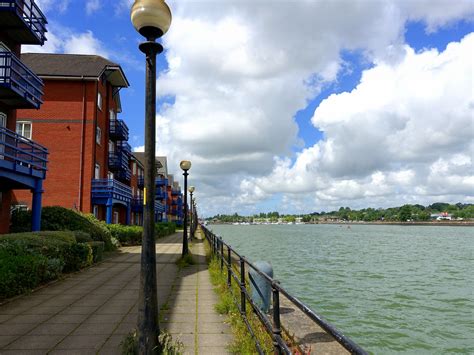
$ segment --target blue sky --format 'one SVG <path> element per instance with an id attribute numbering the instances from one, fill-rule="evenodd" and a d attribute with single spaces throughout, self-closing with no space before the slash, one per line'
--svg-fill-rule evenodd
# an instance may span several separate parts
<path id="1" fill-rule="evenodd" d="M 204 208 L 206 213 L 278 209 L 284 212 L 306 212 L 329 209 L 341 205 L 354 207 L 392 205 L 415 200 L 428 203 L 437 200 L 472 201 L 472 194 L 466 193 L 472 182 L 468 173 L 463 172 L 452 178 L 467 189 L 450 188 L 430 194 L 429 182 L 421 177 L 441 164 L 458 164 L 444 160 L 441 148 L 431 147 L 441 155 L 424 159 L 425 151 L 417 152 L 419 158 L 390 158 L 393 148 L 387 145 L 386 160 L 374 156 L 373 160 L 354 165 L 352 169 L 336 166 L 334 157 L 348 147 L 338 146 L 339 140 L 356 143 L 365 133 L 349 125 L 356 121 L 373 123 L 374 103 L 356 104 L 349 97 L 363 94 L 362 74 L 367 73 L 366 87 L 382 68 L 389 68 L 402 78 L 404 67 L 412 63 L 405 46 L 410 46 L 421 61 L 424 53 L 434 48 L 440 57 L 450 43 L 462 41 L 465 36 L 473 32 L 473 7 L 469 1 L 457 2 L 415 0 L 411 3 L 395 1 L 375 3 L 364 12 L 359 9 L 367 5 L 363 0 L 351 10 L 350 2 L 339 2 L 323 8 L 324 2 L 293 3 L 290 13 L 281 3 L 269 14 L 263 1 L 253 8 L 245 0 L 241 6 L 230 1 L 197 3 L 170 1 L 174 17 L 171 30 L 164 38 L 165 52 L 159 56 L 157 90 L 163 96 L 158 99 L 158 122 L 157 150 L 168 157 L 171 172 L 177 173 L 179 160 L 190 157 L 194 160 L 195 182 L 204 202 L 217 201 L 212 208 Z M 132 147 L 139 148 L 143 145 L 144 58 L 137 48 L 141 38 L 132 27 L 129 17 L 129 0 L 113 1 L 86 1 L 44 0 L 39 2 L 49 21 L 49 40 L 42 51 L 96 54 L 103 55 L 122 65 L 131 84 L 130 88 L 121 91 L 123 112 L 121 116 L 130 127 Z M 378 112 L 379 124 L 388 124 L 389 116 L 401 112 L 390 99 L 383 112 Z M 458 156 L 461 162 L 468 153 L 469 143 L 449 145 L 449 156 Z M 284 17 L 290 29 L 276 37 L 272 26 Z M 409 105 L 413 105 L 413 116 L 420 105 L 410 101 L 402 111 L 416 123 L 422 119 L 411 116 Z M 339 112 L 338 101 L 347 102 L 347 113 Z M 373 184 L 377 194 L 366 194 Z M 372 149 L 359 144 L 353 149 Z M 348 153 L 337 160 L 342 164 Z M 400 133 L 400 139 L 413 139 Z M 472 161 L 463 164 L 468 171 Z M 410 180 L 411 187 L 396 184 L 406 183 Z M 469 125 L 469 117 L 460 117 Z M 255 21 L 248 21 L 249 12 Z M 379 186 L 381 173 L 384 184 Z M 435 55 L 426 62 L 437 60 Z M 346 197 L 339 192 L 348 190 Z M 350 20 L 345 12 L 352 12 Z"/>

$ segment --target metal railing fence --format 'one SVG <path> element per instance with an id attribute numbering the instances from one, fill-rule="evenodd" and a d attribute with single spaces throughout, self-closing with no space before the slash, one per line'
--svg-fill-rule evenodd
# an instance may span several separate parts
<path id="1" fill-rule="evenodd" d="M 270 277 L 255 266 L 246 258 L 237 252 L 220 237 L 201 224 L 200 226 L 211 247 L 211 253 L 219 259 L 221 271 L 226 267 L 227 273 L 227 285 L 231 290 L 232 284 L 232 279 L 238 284 L 240 291 L 240 302 L 234 298 L 249 332 L 255 341 L 256 348 L 259 354 L 263 354 L 262 347 L 255 335 L 255 331 L 251 326 L 246 314 L 247 303 L 251 305 L 252 310 L 256 315 L 273 341 L 275 353 L 280 354 L 292 354 L 291 350 L 282 338 L 282 331 L 280 315 L 280 294 L 283 294 L 289 301 L 306 315 L 311 320 L 323 329 L 348 351 L 352 354 L 363 355 L 369 354 L 353 341 L 338 330 L 332 325 L 298 299 L 292 295 L 280 285 L 278 281 Z M 246 273 L 250 271 L 251 269 L 261 276 L 271 285 L 272 293 L 272 319 L 259 309 L 253 300 L 247 288 L 248 284 Z M 237 264 L 237 270 L 232 264 Z"/>

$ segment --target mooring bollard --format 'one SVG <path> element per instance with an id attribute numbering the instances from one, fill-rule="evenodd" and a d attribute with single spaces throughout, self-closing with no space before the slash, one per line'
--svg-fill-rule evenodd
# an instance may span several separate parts
<path id="1" fill-rule="evenodd" d="M 250 281 L 251 293 L 251 297 L 254 302 L 263 312 L 268 313 L 270 308 L 271 292 L 272 291 L 271 284 L 262 276 L 256 272 L 253 268 L 249 268 L 248 272 Z M 273 278 L 273 269 L 270 263 L 263 261 L 258 261 L 252 264 L 261 271 L 268 275 L 271 278 Z"/>

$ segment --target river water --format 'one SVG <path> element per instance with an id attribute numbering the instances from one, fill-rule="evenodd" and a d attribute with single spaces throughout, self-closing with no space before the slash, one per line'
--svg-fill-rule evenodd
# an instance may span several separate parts
<path id="1" fill-rule="evenodd" d="M 474 227 L 364 225 L 210 225 L 211 229 L 240 253 L 253 261 L 264 260 L 273 264 L 275 278 L 281 281 L 284 287 L 368 351 L 377 354 L 474 354 Z"/>

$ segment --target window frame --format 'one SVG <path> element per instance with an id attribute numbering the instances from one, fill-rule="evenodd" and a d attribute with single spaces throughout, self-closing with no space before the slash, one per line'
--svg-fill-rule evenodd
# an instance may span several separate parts
<path id="1" fill-rule="evenodd" d="M 21 120 L 16 122 L 16 133 L 29 140 L 33 139 L 32 138 L 32 134 L 33 126 L 32 121 Z M 24 130 L 25 125 L 30 125 L 29 136 L 25 136 L 24 134 L 25 132 L 25 128 Z M 19 130 L 19 125 L 22 128 L 20 129 Z"/>
<path id="2" fill-rule="evenodd" d="M 102 131 L 100 127 L 98 125 L 96 128 L 96 144 L 101 145 L 102 135 Z"/>
<path id="3" fill-rule="evenodd" d="M 102 111 L 103 105 L 103 99 L 102 95 L 100 91 L 98 91 L 97 100 L 97 106 L 100 111 Z"/>
<path id="4" fill-rule="evenodd" d="M 101 170 L 100 164 L 96 163 L 95 166 L 94 173 L 94 177 L 96 180 L 100 179 L 100 168 Z"/>

